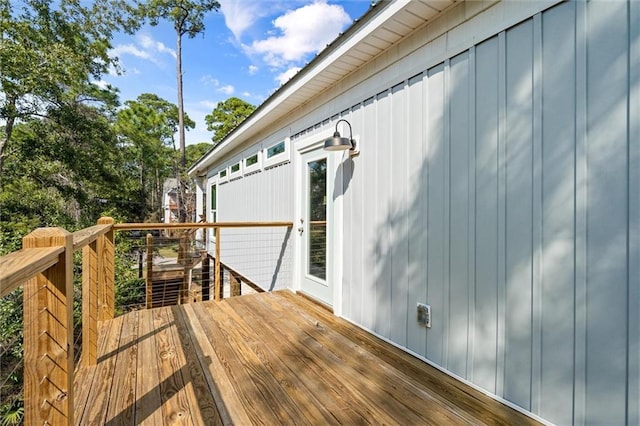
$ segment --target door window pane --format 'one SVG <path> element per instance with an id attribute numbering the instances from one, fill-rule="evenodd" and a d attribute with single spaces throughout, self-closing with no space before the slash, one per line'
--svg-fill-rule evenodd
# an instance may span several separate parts
<path id="1" fill-rule="evenodd" d="M 327 172 L 327 158 L 308 162 L 308 180 L 309 184 L 308 205 L 308 258 L 307 273 L 323 280 L 326 280 L 326 256 L 327 224 L 326 220 L 327 216 L 327 184 L 326 180 Z"/>

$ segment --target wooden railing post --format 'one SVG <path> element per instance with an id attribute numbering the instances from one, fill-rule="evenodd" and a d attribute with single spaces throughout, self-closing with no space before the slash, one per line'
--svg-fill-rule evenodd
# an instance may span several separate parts
<path id="1" fill-rule="evenodd" d="M 112 228 L 102 236 L 98 238 L 97 245 L 98 285 L 98 289 L 97 293 L 98 299 L 98 321 L 108 320 L 114 318 L 115 310 L 115 249 L 114 232 Z M 98 224 L 114 224 L 114 219 L 110 217 L 103 217 L 98 220 Z"/>
<path id="2" fill-rule="evenodd" d="M 96 364 L 97 360 L 97 348 L 98 332 L 97 328 L 98 316 L 98 290 L 99 286 L 98 279 L 98 242 L 94 241 L 83 248 L 82 257 L 82 360 L 81 362 L 82 366 L 91 366 Z"/>
<path id="3" fill-rule="evenodd" d="M 146 309 L 151 309 L 153 306 L 153 235 L 149 233 L 146 237 L 146 276 L 145 280 L 146 288 Z"/>
<path id="4" fill-rule="evenodd" d="M 64 424 L 70 425 L 74 424 L 73 413 L 73 383 L 74 379 L 73 330 L 73 239 L 72 234 L 61 228 L 39 228 L 23 238 L 23 248 L 30 248 L 62 246 L 66 249 L 59 256 L 58 262 L 46 271 L 29 280 L 24 286 L 24 383 L 25 425 L 43 424 L 59 425 Z"/>
<path id="5" fill-rule="evenodd" d="M 222 287 L 221 274 L 220 249 L 220 233 L 221 228 L 216 226 L 215 231 L 215 269 L 214 273 L 215 277 L 214 295 L 216 302 L 221 300 Z"/>

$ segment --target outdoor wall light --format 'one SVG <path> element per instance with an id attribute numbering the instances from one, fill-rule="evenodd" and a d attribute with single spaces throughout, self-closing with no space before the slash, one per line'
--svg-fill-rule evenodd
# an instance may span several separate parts
<path id="1" fill-rule="evenodd" d="M 353 138 L 351 125 L 346 119 L 341 119 L 336 122 L 336 128 L 333 137 L 325 140 L 324 145 L 324 150 L 329 151 L 333 151 L 350 150 L 350 155 L 355 155 L 360 151 L 356 147 L 356 142 Z M 349 131 L 350 133 L 349 138 L 341 137 L 340 133 L 338 130 L 338 124 L 341 122 L 345 122 L 349 127 Z"/>

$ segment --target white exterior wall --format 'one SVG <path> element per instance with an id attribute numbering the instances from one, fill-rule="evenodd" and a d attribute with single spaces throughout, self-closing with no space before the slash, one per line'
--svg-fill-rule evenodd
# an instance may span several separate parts
<path id="1" fill-rule="evenodd" d="M 640 149 L 638 104 L 640 100 L 640 4 L 633 2 L 562 3 L 426 69 L 418 75 L 394 83 L 344 114 L 360 137 L 361 155 L 348 164 L 345 184 L 344 253 L 353 255 L 344 261 L 342 315 L 485 390 L 556 424 L 639 424 L 639 403 L 640 217 Z M 433 328 L 425 329 L 416 323 L 416 302 L 431 304 Z M 416 60 L 413 55 L 393 64 L 392 69 Z M 376 76 L 372 87 L 385 78 Z"/>
<path id="2" fill-rule="evenodd" d="M 343 242 L 342 301 L 337 313 L 493 395 L 557 424 L 640 424 L 640 15 L 640 2 L 564 2 L 541 13 L 549 4 L 538 2 L 501 2 L 464 23 L 464 5 L 457 5 L 444 17 L 419 30 L 295 113 L 290 122 L 274 124 L 280 129 L 291 129 L 293 152 L 298 141 L 333 129 L 337 118 L 348 118 L 361 149 L 359 156 L 343 161 Z M 293 220 L 295 162 L 219 185 L 218 220 Z M 416 302 L 432 305 L 432 329 L 416 325 Z M 284 251 L 290 265 L 296 238 L 290 235 Z M 274 287 L 297 287 L 291 277 Z"/>
<path id="3" fill-rule="evenodd" d="M 277 227 L 260 228 L 221 229 L 221 258 L 224 263 L 247 277 L 266 290 L 275 290 L 292 287 L 293 234 L 291 228 Z M 289 189 L 292 182 L 292 163 L 286 163 L 228 182 L 220 184 L 218 188 L 218 221 L 223 222 L 239 221 L 249 222 L 293 221 L 293 192 Z"/>

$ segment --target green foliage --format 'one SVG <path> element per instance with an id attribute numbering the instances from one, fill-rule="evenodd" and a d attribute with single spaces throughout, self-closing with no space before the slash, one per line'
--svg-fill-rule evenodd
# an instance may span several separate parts
<path id="1" fill-rule="evenodd" d="M 186 147 L 186 152 L 187 164 L 193 164 L 208 152 L 213 146 L 212 143 L 202 142 L 201 143 L 190 145 Z"/>
<path id="2" fill-rule="evenodd" d="M 118 98 L 113 88 L 102 89 L 93 82 L 112 67 L 117 67 L 117 61 L 109 57 L 110 39 L 115 30 L 135 30 L 139 24 L 133 19 L 133 5 L 123 0 L 96 0 L 89 5 L 73 0 L 27 0 L 20 2 L 20 7 L 14 7 L 8 0 L 0 0 L 0 27 L 2 43 L 0 43 L 0 95 L 0 117 L 6 124 L 3 128 L 4 135 L 0 140 L 0 173 L 2 172 L 5 154 L 15 123 L 34 117 L 47 117 L 47 113 L 57 106 L 77 102 L 88 102 L 114 106 Z"/>
<path id="3" fill-rule="evenodd" d="M 162 187 L 164 181 L 169 177 L 176 175 L 177 159 L 175 152 L 170 146 L 173 142 L 173 136 L 175 132 L 177 107 L 155 95 L 143 94 L 137 100 L 125 102 L 125 108 L 118 112 L 114 130 L 119 134 L 121 149 L 128 160 L 126 164 L 125 191 L 130 199 L 136 199 L 137 211 L 136 220 L 143 221 L 149 214 L 154 212 L 158 214 L 161 207 Z"/>
<path id="4" fill-rule="evenodd" d="M 227 135 L 255 111 L 256 107 L 236 97 L 232 97 L 220 103 L 213 109 L 212 113 L 205 117 L 205 121 L 207 125 L 207 129 L 214 132 L 212 139 L 215 146 L 223 140 L 226 135 Z"/>
<path id="5" fill-rule="evenodd" d="M 136 245 L 136 241 L 126 238 L 125 234 L 120 233 L 116 233 L 115 275 L 117 278 L 115 284 L 115 302 L 116 316 L 126 311 L 138 308 L 143 307 L 145 303 L 145 279 L 138 277 L 138 270 L 135 266 L 137 266 L 140 247 Z"/>
<path id="6" fill-rule="evenodd" d="M 23 419 L 24 415 L 24 409 L 22 399 L 19 399 L 10 404 L 3 404 L 0 408 L 0 426 L 14 426 L 22 424 Z"/>
<path id="7" fill-rule="evenodd" d="M 141 13 L 150 20 L 151 25 L 157 25 L 161 19 L 167 20 L 172 22 L 177 33 L 180 37 L 186 34 L 189 38 L 193 38 L 198 34 L 205 30 L 204 19 L 205 14 L 212 11 L 217 11 L 220 7 L 220 3 L 215 0 L 202 0 L 198 1 L 184 0 L 151 0 L 144 5 L 141 9 Z"/>

